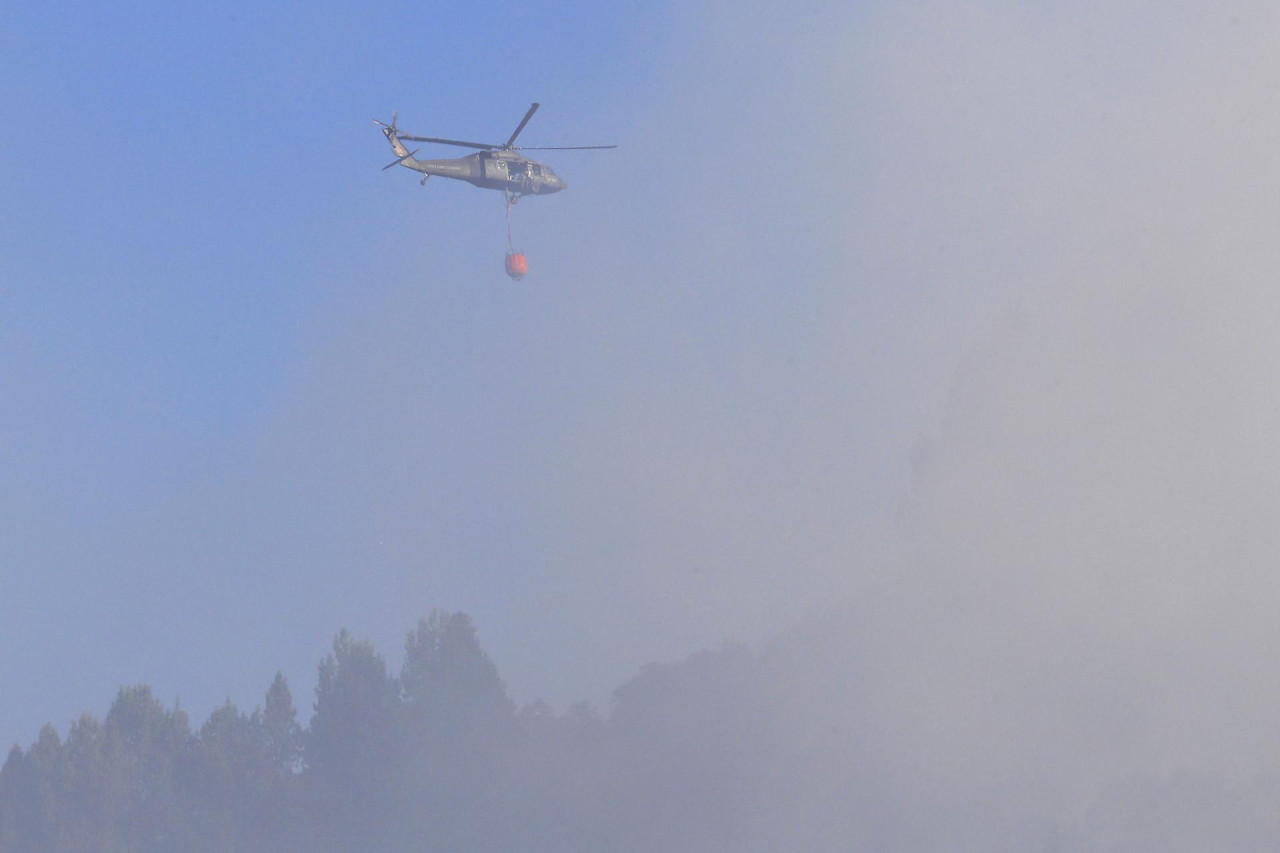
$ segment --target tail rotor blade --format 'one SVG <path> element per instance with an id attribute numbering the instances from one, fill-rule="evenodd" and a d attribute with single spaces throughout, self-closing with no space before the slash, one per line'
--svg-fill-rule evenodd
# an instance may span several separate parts
<path id="1" fill-rule="evenodd" d="M 383 167 L 381 171 L 385 171 L 397 165 L 401 164 L 408 159 L 412 158 L 418 151 L 414 150 Z"/>
<path id="2" fill-rule="evenodd" d="M 398 111 L 393 113 L 393 117 L 391 123 L 387 123 L 375 118 L 373 122 L 383 128 L 391 130 L 394 133 L 398 133 L 397 121 L 398 117 Z"/>

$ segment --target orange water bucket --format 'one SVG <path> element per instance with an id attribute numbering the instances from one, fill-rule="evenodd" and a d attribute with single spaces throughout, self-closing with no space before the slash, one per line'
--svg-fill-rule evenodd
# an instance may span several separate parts
<path id="1" fill-rule="evenodd" d="M 505 269 L 508 276 L 514 280 L 521 280 L 528 272 L 528 262 L 526 256 L 522 253 L 513 253 L 506 254 L 505 263 Z"/>

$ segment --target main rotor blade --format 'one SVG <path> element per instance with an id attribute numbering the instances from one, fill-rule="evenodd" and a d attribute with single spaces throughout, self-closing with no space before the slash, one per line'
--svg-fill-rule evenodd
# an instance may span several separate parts
<path id="1" fill-rule="evenodd" d="M 400 134 L 399 138 L 403 140 L 415 141 L 471 148 L 482 150 L 492 150 L 501 147 L 496 145 L 439 138 L 424 137 L 404 134 Z"/>
<path id="2" fill-rule="evenodd" d="M 618 145 L 595 145 L 593 146 L 561 146 L 539 147 L 519 146 L 513 150 L 589 150 L 616 149 Z"/>
<path id="3" fill-rule="evenodd" d="M 501 147 L 504 149 L 511 149 L 516 139 L 525 127 L 533 115 L 541 105 L 535 102 L 531 106 L 519 124 L 505 144 Z"/>

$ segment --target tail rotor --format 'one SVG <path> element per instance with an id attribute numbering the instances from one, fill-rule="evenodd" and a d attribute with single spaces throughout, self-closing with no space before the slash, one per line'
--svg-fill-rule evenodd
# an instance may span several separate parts
<path id="1" fill-rule="evenodd" d="M 398 111 L 393 112 L 392 120 L 389 124 L 374 118 L 373 122 L 383 128 L 383 132 L 390 137 L 398 134 L 399 132 L 397 125 Z"/>
<path id="2" fill-rule="evenodd" d="M 401 157 L 383 167 L 381 171 L 385 171 L 395 166 L 403 164 L 407 160 L 411 159 L 420 149 L 415 150 L 407 153 Z"/>
<path id="3" fill-rule="evenodd" d="M 398 118 L 398 112 L 393 112 L 391 123 L 387 123 L 377 119 L 373 119 L 374 123 L 381 127 L 384 134 L 391 145 L 393 152 L 399 155 L 397 159 L 383 167 L 383 172 L 397 165 L 406 165 L 416 154 L 418 150 L 408 151 L 402 143 L 397 124 Z M 425 183 L 425 176 L 423 182 Z"/>

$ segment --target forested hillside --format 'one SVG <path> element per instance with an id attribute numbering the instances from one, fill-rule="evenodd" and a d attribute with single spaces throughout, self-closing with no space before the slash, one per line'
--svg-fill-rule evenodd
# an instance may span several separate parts
<path id="1" fill-rule="evenodd" d="M 260 706 L 247 713 L 228 702 L 196 729 L 183 708 L 162 703 L 147 684 L 122 688 L 102 721 L 87 715 L 72 723 L 64 738 L 49 724 L 27 750 L 14 745 L 0 774 L 0 850 L 9 853 L 64 851 L 292 851 L 688 849 L 747 820 L 753 810 L 752 791 L 737 772 L 762 734 L 742 712 L 755 658 L 738 645 L 694 656 L 681 665 L 651 667 L 620 689 L 607 719 L 584 704 L 559 715 L 540 702 L 516 709 L 466 615 L 434 613 L 409 634 L 400 671 L 395 674 L 373 646 L 341 631 L 321 664 L 312 714 L 304 720 L 283 676 L 277 675 Z"/>
<path id="2" fill-rule="evenodd" d="M 1047 853 L 1273 850 L 1280 831 L 1273 803 L 1280 802 L 1280 778 L 1264 772 L 1244 782 L 1186 768 L 1172 775 L 1120 773 L 1084 811 L 1049 814 L 990 787 L 989 747 L 959 742 L 967 729 L 958 706 L 937 708 L 920 692 L 915 703 L 885 700 L 883 654 L 871 659 L 837 642 L 850 631 L 847 612 L 794 630 L 756 652 L 736 643 L 694 654 L 677 664 L 651 664 L 615 691 L 606 714 L 581 704 L 559 715 L 541 702 L 516 708 L 467 615 L 434 613 L 410 632 L 398 674 L 372 646 L 342 630 L 321 662 L 314 703 L 305 726 L 286 680 L 277 674 L 261 705 L 247 713 L 228 703 L 196 729 L 180 707 L 166 707 L 145 684 L 121 689 L 103 721 L 87 715 L 72 723 L 64 738 L 47 725 L 28 749 L 13 747 L 0 773 L 0 853 L 231 853 L 380 853 L 394 851 L 487 851 L 677 853 L 764 853 L 768 851 L 1027 851 Z M 937 733 L 948 732 L 968 761 L 970 784 L 956 787 L 939 779 L 939 769 L 953 759 Z M 1034 778 L 1047 787 L 1063 776 L 1063 767 L 1045 764 Z M 1064 748 L 1086 750 L 1083 739 Z"/>

